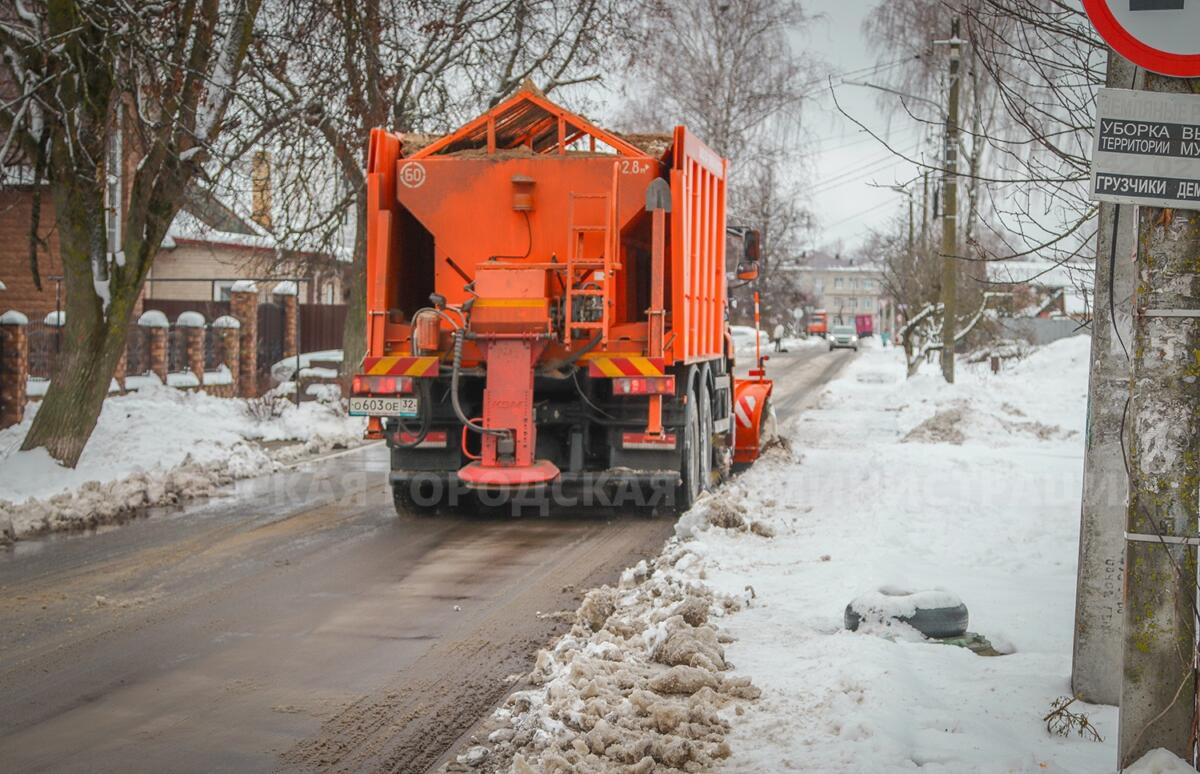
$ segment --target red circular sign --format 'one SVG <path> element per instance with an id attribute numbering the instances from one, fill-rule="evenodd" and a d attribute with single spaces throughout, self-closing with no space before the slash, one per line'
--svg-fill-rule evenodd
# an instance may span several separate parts
<path id="1" fill-rule="evenodd" d="M 1135 64 L 1153 72 L 1176 77 L 1200 77 L 1200 35 L 1196 36 L 1198 53 L 1184 53 L 1166 50 L 1143 33 L 1140 37 L 1128 28 L 1114 13 L 1109 0 L 1083 0 L 1084 7 L 1093 25 L 1105 41 L 1118 53 Z M 1180 13 L 1187 2 L 1197 4 L 1200 0 L 1177 0 L 1173 2 L 1156 3 L 1143 1 L 1144 10 L 1139 9 L 1137 0 L 1111 0 L 1120 3 L 1130 3 L 1131 13 L 1146 14 L 1145 19 L 1150 20 L 1165 30 L 1171 26 L 1173 19 L 1171 13 Z"/>

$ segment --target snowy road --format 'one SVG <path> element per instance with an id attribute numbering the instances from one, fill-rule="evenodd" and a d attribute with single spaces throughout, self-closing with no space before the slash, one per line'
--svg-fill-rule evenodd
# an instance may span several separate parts
<path id="1" fill-rule="evenodd" d="M 419 771 L 430 766 L 505 694 L 508 676 L 529 671 L 535 651 L 566 626 L 549 613 L 576 608 L 579 590 L 614 579 L 622 568 L 657 553 L 673 521 L 597 514 L 524 520 L 396 519 L 385 486 L 386 455 L 376 446 L 286 474 L 243 482 L 234 496 L 88 536 L 22 541 L 0 559 L 0 754 L 6 771 L 181 771 L 302 769 Z M 832 378 L 853 355 L 808 348 L 773 357 L 780 418 L 800 409 L 810 391 Z"/>

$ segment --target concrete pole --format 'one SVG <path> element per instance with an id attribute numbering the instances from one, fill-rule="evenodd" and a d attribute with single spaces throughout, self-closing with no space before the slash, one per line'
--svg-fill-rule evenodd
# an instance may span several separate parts
<path id="1" fill-rule="evenodd" d="M 941 364 L 944 379 L 948 383 L 954 383 L 954 354 L 957 331 L 957 239 L 956 235 L 957 205 L 957 172 L 958 116 L 960 81 L 959 71 L 960 63 L 959 21 L 957 17 L 953 21 L 950 41 L 949 94 L 946 124 L 943 195 L 942 280 L 942 300 L 943 308 Z"/>
<path id="2" fill-rule="evenodd" d="M 1138 273 L 1134 324 L 1132 389 L 1126 425 L 1129 436 L 1129 490 L 1126 526 L 1123 673 L 1118 748 L 1122 769 L 1153 749 L 1162 747 L 1189 761 L 1195 757 L 1191 737 L 1196 698 L 1195 663 L 1196 548 L 1186 541 L 1197 534 L 1200 487 L 1200 396 L 1196 352 L 1200 350 L 1200 284 L 1195 257 L 1200 254 L 1200 211 L 1142 206 L 1138 218 Z M 1146 73 L 1145 90 L 1195 96 L 1189 82 Z"/>
<path id="3" fill-rule="evenodd" d="M 1078 699 L 1097 704 L 1119 704 L 1121 687 L 1123 609 L 1122 604 L 1125 508 L 1128 488 L 1120 433 L 1125 403 L 1129 395 L 1130 357 L 1133 343 L 1132 300 L 1136 282 L 1135 248 L 1136 207 L 1102 202 L 1099 215 L 1097 254 L 1094 278 L 1091 360 L 1079 547 L 1079 560 L 1071 688 Z M 1108 58 L 1107 86 L 1123 88 L 1133 87 L 1136 67 L 1112 51 Z"/>

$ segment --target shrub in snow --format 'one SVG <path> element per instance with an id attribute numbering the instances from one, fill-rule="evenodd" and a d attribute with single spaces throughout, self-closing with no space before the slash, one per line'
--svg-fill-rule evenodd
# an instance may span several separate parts
<path id="1" fill-rule="evenodd" d="M 138 318 L 138 325 L 142 327 L 151 328 L 169 328 L 170 324 L 165 314 L 159 310 L 147 310 Z"/>
<path id="2" fill-rule="evenodd" d="M 1058 736 L 1067 737 L 1076 736 L 1098 742 L 1104 741 L 1099 732 L 1090 721 L 1087 713 L 1071 711 L 1070 707 L 1078 700 L 1074 697 L 1061 696 L 1052 702 L 1050 711 L 1043 719 L 1046 724 L 1047 732 Z"/>
<path id="3" fill-rule="evenodd" d="M 280 417 L 290 408 L 294 405 L 290 398 L 276 390 L 272 390 L 256 398 L 246 399 L 244 404 L 246 416 L 255 421 L 261 423 Z"/>
<path id="4" fill-rule="evenodd" d="M 205 326 L 205 318 L 201 313 L 194 311 L 184 311 L 177 316 L 176 327 L 195 328 L 201 328 Z"/>

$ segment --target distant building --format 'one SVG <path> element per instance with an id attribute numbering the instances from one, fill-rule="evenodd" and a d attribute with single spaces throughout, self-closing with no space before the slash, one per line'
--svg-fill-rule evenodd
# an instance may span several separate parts
<path id="1" fill-rule="evenodd" d="M 346 263 L 331 255 L 281 250 L 276 241 L 259 223 L 259 219 L 241 214 L 213 194 L 193 187 L 183 210 L 175 218 L 147 277 L 142 296 L 148 300 L 229 301 L 229 289 L 238 279 L 299 279 L 300 302 L 304 304 L 344 304 L 343 279 Z M 270 283 L 262 283 L 262 293 L 269 293 Z"/>
<path id="2" fill-rule="evenodd" d="M 874 332 L 894 331 L 892 305 L 884 292 L 883 273 L 879 268 L 857 259 L 813 251 L 805 254 L 788 264 L 786 270 L 796 277 L 801 291 L 812 299 L 812 307 L 805 312 L 823 310 L 827 313 L 830 325 L 853 325 L 857 316 L 868 314 L 872 316 Z"/>
<path id="3" fill-rule="evenodd" d="M 992 284 L 990 289 L 1009 293 L 1006 303 L 997 304 L 998 314 L 994 321 L 1001 337 L 1024 340 L 1036 345 L 1045 344 L 1069 336 L 1087 333 L 1092 312 L 1090 290 L 1094 280 L 1092 266 L 1079 263 L 1026 260 L 993 262 L 988 264 L 988 278 Z"/>
<path id="4" fill-rule="evenodd" d="M 271 226 L 284 216 L 278 203 L 272 203 L 269 157 L 264 151 L 253 154 L 249 169 L 223 184 L 221 196 L 199 183 L 189 186 L 148 275 L 134 316 L 141 311 L 143 301 L 158 300 L 227 302 L 229 289 L 239 279 L 270 278 L 299 280 L 300 303 L 316 305 L 344 305 L 344 280 L 350 255 L 346 247 L 318 252 L 281 244 L 271 233 Z M 65 292 L 55 221 L 54 201 L 48 185 L 35 186 L 21 177 L 21 167 L 10 167 L 0 187 L 0 281 L 7 287 L 0 295 L 0 312 L 12 308 L 38 319 L 64 306 Z M 110 162 L 116 173 L 110 176 L 107 194 L 107 237 L 111 251 L 121 244 L 122 213 L 136 159 L 118 135 L 114 140 Z M 38 213 L 36 261 L 31 254 L 31 229 L 36 205 Z M 275 283 L 263 283 L 265 295 Z"/>

